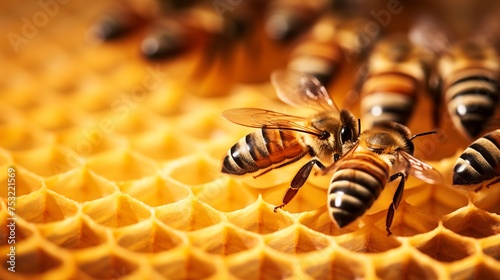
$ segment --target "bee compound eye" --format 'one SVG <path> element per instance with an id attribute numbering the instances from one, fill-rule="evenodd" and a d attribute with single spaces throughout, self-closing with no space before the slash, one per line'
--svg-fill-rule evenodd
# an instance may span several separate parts
<path id="1" fill-rule="evenodd" d="M 353 137 L 354 134 L 351 128 L 347 126 L 343 126 L 341 129 L 340 134 L 340 139 L 342 143 L 344 143 L 350 141 L 354 141 Z"/>

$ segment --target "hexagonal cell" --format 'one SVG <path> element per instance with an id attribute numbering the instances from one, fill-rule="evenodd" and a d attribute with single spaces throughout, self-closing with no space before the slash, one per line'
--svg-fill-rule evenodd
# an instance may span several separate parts
<path id="1" fill-rule="evenodd" d="M 162 277 L 166 279 L 178 280 L 185 279 L 205 279 L 213 276 L 217 274 L 217 268 L 214 262 L 213 256 L 200 252 L 198 252 L 188 247 L 185 247 L 166 254 L 158 254 L 152 257 L 152 265 L 154 270 Z"/>
<path id="2" fill-rule="evenodd" d="M 275 250 L 290 254 L 300 254 L 312 252 L 327 248 L 331 244 L 330 239 L 301 225 L 294 225 L 265 236 L 264 239 L 266 245 Z"/>
<path id="3" fill-rule="evenodd" d="M 473 204 L 479 208 L 495 214 L 500 215 L 500 185 L 496 184 L 488 188 L 482 188 L 479 192 L 475 193 L 470 193 Z"/>
<path id="4" fill-rule="evenodd" d="M 86 166 L 83 166 L 59 175 L 46 179 L 45 182 L 48 188 L 66 197 L 74 200 L 78 202 L 82 202 L 89 201 L 101 198 L 111 194 L 118 189 L 115 184 L 97 175 Z"/>
<path id="5" fill-rule="evenodd" d="M 9 198 L 13 193 L 17 197 L 30 193 L 39 189 L 43 186 L 43 181 L 40 177 L 25 169 L 20 166 L 10 165 L 5 166 L 0 166 L 0 170 L 4 170 L 7 172 L 1 172 L 4 174 L 0 174 L 0 181 L 5 182 L 6 186 L 0 189 L 0 197 Z M 10 167 L 13 172 L 8 172 Z M 9 177 L 9 174 L 11 174 L 15 177 Z M 11 179 L 10 185 L 8 180 L 8 179 Z"/>
<path id="6" fill-rule="evenodd" d="M 228 259 L 227 263 L 228 271 L 239 279 L 285 279 L 294 275 L 294 268 L 297 266 L 289 260 L 291 259 L 277 254 L 272 254 L 263 250 L 252 250 L 247 253 Z"/>
<path id="7" fill-rule="evenodd" d="M 52 276 L 54 277 L 62 274 L 56 272 L 63 267 L 65 262 L 64 258 L 71 258 L 61 250 L 40 244 L 26 248 L 17 245 L 15 260 L 15 274 L 20 276 L 25 279 L 33 278 L 44 274 L 48 277 Z M 0 257 L 3 272 L 6 272 L 10 265 L 7 261 L 7 255 L 2 253 Z M 8 279 L 12 278 L 8 276 L 2 279 Z"/>
<path id="8" fill-rule="evenodd" d="M 220 121 L 226 121 L 221 118 L 221 113 L 219 110 L 209 109 L 205 106 L 203 106 L 201 111 L 197 112 L 197 116 L 198 117 L 194 118 L 189 115 L 185 115 L 180 121 L 178 126 L 186 133 L 195 138 L 199 140 L 204 141 L 215 139 L 220 136 L 227 137 L 227 132 L 225 131 L 225 127 L 220 125 Z"/>
<path id="9" fill-rule="evenodd" d="M 96 226 L 95 223 L 86 217 L 78 215 L 64 220 L 62 222 L 49 225 L 39 225 L 38 230 L 39 228 L 41 234 L 44 238 L 60 247 L 70 250 L 86 249 L 98 246 L 107 242 L 108 238 L 106 233 L 103 229 Z"/>
<path id="10" fill-rule="evenodd" d="M 223 212 L 227 212 L 241 209 L 251 204 L 256 200 L 258 195 L 251 189 L 237 181 L 236 181 L 229 177 L 223 177 L 209 183 L 192 187 L 192 190 L 197 198 L 218 210 Z"/>
<path id="11" fill-rule="evenodd" d="M 182 105 L 186 99 L 185 88 L 180 84 L 173 79 L 168 79 L 169 77 L 163 82 L 158 84 L 158 86 L 151 91 L 145 99 L 144 104 L 155 112 L 161 115 L 168 116 L 175 114 L 178 114 L 182 112 Z"/>
<path id="12" fill-rule="evenodd" d="M 78 268 L 78 274 L 82 274 L 76 278 L 86 278 L 90 277 L 93 279 L 117 279 L 129 276 L 139 269 L 139 264 L 128 253 L 128 255 L 124 252 L 120 254 L 114 251 L 110 251 L 109 246 L 101 246 L 85 253 L 76 255 L 76 264 Z"/>
<path id="13" fill-rule="evenodd" d="M 55 222 L 62 221 L 78 213 L 78 205 L 74 202 L 50 190 L 44 188 L 17 198 L 16 214 L 31 223 L 44 224 Z"/>
<path id="14" fill-rule="evenodd" d="M 496 215 L 475 207 L 472 203 L 467 206 L 463 207 L 452 213 L 451 213 L 444 217 L 442 222 L 444 227 L 460 235 L 478 239 L 498 234 L 500 234 L 500 218 Z"/>
<path id="15" fill-rule="evenodd" d="M 37 107 L 27 112 L 27 115 L 30 119 L 44 130 L 53 131 L 59 130 L 70 127 L 75 125 L 75 119 L 79 119 L 75 109 L 67 106 L 70 105 L 63 102 L 53 103 L 45 104 L 42 106 Z"/>
<path id="16" fill-rule="evenodd" d="M 303 271 L 308 275 L 314 279 L 369 279 L 370 268 L 368 267 L 368 263 L 359 257 L 348 251 L 336 248 L 331 248 L 331 249 L 305 255 L 299 260 Z"/>
<path id="17" fill-rule="evenodd" d="M 470 263 L 455 266 L 451 269 L 450 278 L 453 279 L 500 279 L 500 269 L 498 263 L 492 260 L 490 261 L 483 259 L 477 258 L 475 263 Z"/>
<path id="18" fill-rule="evenodd" d="M 224 223 L 202 229 L 197 231 L 191 232 L 188 235 L 192 245 L 202 249 L 207 253 L 221 255 L 230 255 L 247 251 L 261 244 L 260 238 L 254 234 L 248 232 L 235 227 L 236 226 Z"/>
<path id="19" fill-rule="evenodd" d="M 273 210 L 273 206 L 263 201 L 262 197 L 260 195 L 256 202 L 243 209 L 228 213 L 227 212 L 227 217 L 230 222 L 236 226 L 245 230 L 261 234 L 265 234 L 274 232 L 285 228 L 293 224 L 294 220 L 288 215 L 282 211 L 277 211 L 276 214 Z"/>
<path id="20" fill-rule="evenodd" d="M 419 210 L 420 207 L 414 207 L 405 201 L 402 201 L 395 213 L 392 225 L 390 231 L 396 236 L 412 236 L 431 231 L 439 226 L 438 216 L 427 214 Z M 386 225 L 386 221 L 387 211 L 382 211 L 381 213 L 372 215 L 373 218 L 378 219 L 375 223 L 380 229 L 384 229 Z"/>
<path id="21" fill-rule="evenodd" d="M 499 234 L 488 237 L 487 237 L 479 241 L 481 245 L 484 254 L 488 255 L 489 256 L 498 261 L 500 261 L 500 236 Z"/>
<path id="22" fill-rule="evenodd" d="M 62 173 L 82 165 L 83 161 L 76 152 L 64 146 L 53 144 L 54 145 L 45 146 L 35 149 L 13 153 L 13 158 L 15 163 L 26 168 L 36 174 L 43 177 L 48 177 Z"/>
<path id="23" fill-rule="evenodd" d="M 419 242 L 413 246 L 419 250 L 419 251 L 440 262 L 452 262 L 466 258 L 471 255 L 477 253 L 474 245 L 471 240 L 457 235 L 450 231 L 445 229 L 439 232 L 430 238 L 428 237 L 410 241 L 413 243 Z"/>
<path id="24" fill-rule="evenodd" d="M 312 211 L 301 213 L 297 221 L 301 224 L 313 230 L 327 235 L 331 235 L 335 236 L 344 234 L 356 231 L 360 228 L 359 220 L 352 223 L 348 225 L 343 228 L 339 228 L 336 224 L 332 222 L 329 211 L 327 211 L 326 204 Z"/>
<path id="25" fill-rule="evenodd" d="M 173 228 L 184 231 L 191 231 L 200 229 L 220 223 L 223 218 L 220 213 L 204 203 L 191 196 L 180 201 L 155 208 L 156 218 L 160 221 Z"/>
<path id="26" fill-rule="evenodd" d="M 282 210 L 287 211 L 291 213 L 298 213 L 306 211 L 311 211 L 325 205 L 327 201 L 327 192 L 325 189 L 319 188 L 306 182 L 306 184 L 300 188 L 300 190 L 291 202 L 285 206 Z M 263 193 L 263 197 L 265 201 L 271 202 L 277 205 L 281 204 L 284 195 L 288 188 L 289 188 L 290 182 L 278 185 L 268 189 Z M 292 180 L 293 176 L 294 175 L 290 174 L 290 181 Z"/>
<path id="27" fill-rule="evenodd" d="M 452 212 L 459 208 L 468 205 L 468 198 L 461 191 L 446 185 L 437 185 L 423 184 L 405 191 L 405 201 L 410 204 L 416 207 L 421 211 L 430 214 L 438 216 L 442 216 Z"/>
<path id="28" fill-rule="evenodd" d="M 363 228 L 355 232 L 335 237 L 335 241 L 342 247 L 354 252 L 367 253 L 377 253 L 384 252 L 400 247 L 401 243 L 393 236 L 387 236 L 387 232 L 384 230 L 380 230 L 379 228 L 369 224 L 366 224 Z"/>
<path id="29" fill-rule="evenodd" d="M 187 239 L 167 227 L 161 223 L 157 223 L 154 219 L 144 221 L 132 226 L 115 230 L 114 235 L 116 239 L 116 243 L 120 246 L 128 250 L 140 253 L 157 253 L 171 250 L 181 245 L 187 244 Z"/>
<path id="30" fill-rule="evenodd" d="M 33 149 L 51 143 L 52 139 L 51 135 L 27 123 L 19 122 L 14 123 L 0 125 L 0 135 L 4 135 L 0 141 L 0 146 L 7 149 L 11 151 L 21 151 Z"/>
<path id="31" fill-rule="evenodd" d="M 423 261 L 413 256 L 408 251 L 404 253 L 400 252 L 398 255 L 392 256 L 386 256 L 388 255 L 381 256 L 379 264 L 376 267 L 376 275 L 381 279 L 440 279 L 443 271 L 447 274 L 446 270 L 438 264 L 434 264 Z"/>
<path id="32" fill-rule="evenodd" d="M 110 180 L 119 181 L 123 181 L 139 179 L 153 174 L 157 172 L 158 168 L 156 164 L 150 160 L 139 154 L 129 150 L 114 150 L 88 158 L 87 164 L 89 168 L 98 174 Z"/>
<path id="33" fill-rule="evenodd" d="M 124 192 L 150 206 L 154 207 L 172 203 L 186 198 L 190 195 L 190 191 L 186 187 L 180 186 L 170 182 L 169 178 L 165 178 L 155 173 L 154 175 L 143 178 L 143 179 L 118 183 L 119 188 Z"/>
<path id="34" fill-rule="evenodd" d="M 176 161 L 172 162 L 166 166 L 163 175 L 171 178 L 181 184 L 191 186 L 205 184 L 213 181 L 220 177 L 220 163 L 199 155 L 195 155 L 177 159 Z"/>
<path id="35" fill-rule="evenodd" d="M 0 242 L 1 246 L 7 245 L 9 240 L 15 239 L 16 244 L 20 243 L 27 239 L 31 238 L 38 230 L 34 225 L 28 222 L 23 219 L 12 220 L 13 217 L 8 213 L 8 209 L 0 211 Z M 15 224 L 15 230 L 13 231 L 12 225 Z"/>
<path id="36" fill-rule="evenodd" d="M 83 213 L 90 217 L 94 221 L 106 227 L 117 228 L 131 225 L 150 218 L 151 216 L 151 210 L 145 205 L 125 194 L 119 193 L 116 193 L 100 199 L 83 203 Z"/>
<path id="37" fill-rule="evenodd" d="M 160 118 L 150 111 L 138 105 L 137 101 L 131 100 L 132 95 L 128 94 L 122 94 L 119 99 L 114 101 L 114 112 L 118 112 L 110 116 L 113 120 L 114 132 L 123 135 L 128 135 L 130 136 L 134 134 L 143 133 L 155 129 L 155 125 L 163 123 Z"/>
<path id="38" fill-rule="evenodd" d="M 157 161 L 163 161 L 175 159 L 191 154 L 196 153 L 198 149 L 195 142 L 181 131 L 172 127 L 167 127 L 149 131 L 132 137 L 131 140 L 131 147 L 135 150 Z"/>
<path id="39" fill-rule="evenodd" d="M 85 158 L 109 151 L 127 147 L 127 144 L 124 138 L 112 133 L 107 133 L 107 130 L 100 127 L 100 123 L 86 128 L 80 127 L 67 129 L 60 131 L 56 134 L 56 142 L 71 148 L 81 157 Z M 106 125 L 106 118 L 100 121 Z"/>

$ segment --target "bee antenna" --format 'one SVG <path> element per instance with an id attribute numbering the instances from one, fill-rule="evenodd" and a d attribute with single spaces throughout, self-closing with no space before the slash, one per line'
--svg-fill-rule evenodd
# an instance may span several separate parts
<path id="1" fill-rule="evenodd" d="M 433 134 L 435 134 L 438 132 L 436 131 L 427 131 L 429 132 L 425 132 L 417 134 L 416 134 L 410 138 L 410 142 L 411 141 L 416 138 L 422 136 Z"/>

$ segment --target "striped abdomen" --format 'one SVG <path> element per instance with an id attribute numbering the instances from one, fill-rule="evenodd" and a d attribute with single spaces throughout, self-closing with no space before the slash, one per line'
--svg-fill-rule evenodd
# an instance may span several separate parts
<path id="1" fill-rule="evenodd" d="M 301 144 L 294 133 L 290 131 L 285 131 L 277 129 L 265 129 L 263 128 L 249 134 L 242 138 L 233 146 L 229 150 L 223 161 L 222 172 L 237 175 L 242 175 L 255 172 L 261 169 L 267 168 L 273 165 L 297 159 L 305 155 L 307 151 Z"/>
<path id="2" fill-rule="evenodd" d="M 354 154 L 349 158 L 339 164 L 333 176 L 329 187 L 327 204 L 331 213 L 330 218 L 342 228 L 364 214 L 366 210 L 370 208 L 373 203 L 385 186 L 388 180 L 390 170 L 390 166 L 377 155 L 373 153 L 360 152 Z"/>
<path id="3" fill-rule="evenodd" d="M 412 76 L 402 72 L 386 72 L 372 75 L 365 81 L 361 90 L 362 94 L 361 111 L 363 115 L 363 119 L 370 128 L 374 122 L 383 121 L 394 121 L 406 125 L 411 116 L 415 106 L 415 100 L 418 88 L 418 81 Z"/>
<path id="4" fill-rule="evenodd" d="M 456 161 L 453 174 L 453 185 L 469 188 L 475 188 L 479 187 L 484 183 L 496 177 L 500 177 L 500 128 L 476 140 L 470 145 L 465 150 Z"/>
<path id="5" fill-rule="evenodd" d="M 444 87 L 445 91 L 445 100 L 450 114 L 456 127 L 463 130 L 468 135 L 472 138 L 476 138 L 484 129 L 486 124 L 491 118 L 495 112 L 499 97 L 499 94 L 497 86 L 498 82 L 495 73 L 487 69 L 478 68 L 466 69 L 455 73 L 451 81 Z"/>
<path id="6" fill-rule="evenodd" d="M 342 52 L 339 46 L 334 41 L 322 41 L 311 39 L 299 44 L 293 51 L 289 62 L 286 68 L 293 70 L 312 75 L 320 81 L 323 85 L 327 86 L 333 79 L 337 73 L 340 63 L 342 60 Z"/>

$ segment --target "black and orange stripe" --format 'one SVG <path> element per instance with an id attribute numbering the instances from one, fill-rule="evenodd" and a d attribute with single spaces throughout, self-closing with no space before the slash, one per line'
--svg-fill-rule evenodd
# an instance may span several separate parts
<path id="1" fill-rule="evenodd" d="M 370 152 L 356 152 L 339 164 L 332 178 L 328 193 L 329 208 L 331 212 L 331 218 L 341 227 L 350 223 L 365 213 L 371 206 L 384 188 L 389 178 L 390 167 L 381 157 L 374 153 Z"/>
<path id="2" fill-rule="evenodd" d="M 498 79 L 497 75 L 494 71 L 484 68 L 468 68 L 455 72 L 444 85 L 445 101 L 448 107 L 449 114 L 451 115 L 456 127 L 463 129 L 466 134 L 472 138 L 476 138 L 485 129 L 488 122 L 494 115 L 499 100 Z"/>
<path id="3" fill-rule="evenodd" d="M 294 132 L 287 130 L 262 128 L 251 133 L 240 139 L 228 152 L 223 161 L 222 172 L 235 175 L 242 175 L 255 172 L 262 169 L 269 168 L 274 165 L 290 161 L 294 161 L 299 159 L 308 153 L 308 149 L 301 145 Z"/>
<path id="4" fill-rule="evenodd" d="M 453 173 L 453 185 L 460 187 L 471 189 L 476 189 L 500 176 L 500 128 L 489 133 L 478 139 L 468 146 L 456 161 Z"/>

